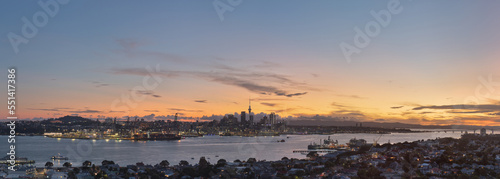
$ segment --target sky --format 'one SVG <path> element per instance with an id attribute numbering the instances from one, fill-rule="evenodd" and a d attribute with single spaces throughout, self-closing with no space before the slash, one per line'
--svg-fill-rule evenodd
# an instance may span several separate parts
<path id="1" fill-rule="evenodd" d="M 206 119 L 248 110 L 250 100 L 253 113 L 275 113 L 284 118 L 314 120 L 348 120 L 407 123 L 429 125 L 500 125 L 500 38 L 499 1 L 413 1 L 409 0 L 365 1 L 300 1 L 296 0 L 256 1 L 241 0 L 189 1 L 95 1 L 40 0 L 36 1 L 6 1 L 0 8 L 1 38 L 0 43 L 1 65 L 6 72 L 9 67 L 17 68 L 16 99 L 16 115 L 21 119 L 41 119 L 73 115 L 95 118 L 137 116 L 149 119 L 172 119 L 175 112 L 187 119 Z M 1 119 L 7 118 L 7 104 L 0 104 Z M 0 89 L 7 89 L 7 71 L 5 76 Z M 0 94 L 5 101 L 7 97 L 6 91 Z"/>

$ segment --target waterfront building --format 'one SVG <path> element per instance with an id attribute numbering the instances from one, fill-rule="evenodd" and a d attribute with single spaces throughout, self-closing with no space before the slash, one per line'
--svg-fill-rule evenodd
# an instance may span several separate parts
<path id="1" fill-rule="evenodd" d="M 273 111 L 269 116 L 269 124 L 273 125 L 277 123 L 276 120 L 276 115 Z"/>
<path id="2" fill-rule="evenodd" d="M 242 124 L 246 124 L 247 120 L 246 122 L 246 112 L 245 111 L 241 111 L 240 116 L 240 121 Z"/>
<path id="3" fill-rule="evenodd" d="M 480 129 L 480 135 L 484 135 L 482 136 L 486 135 L 486 130 L 487 129 L 484 128 Z"/>

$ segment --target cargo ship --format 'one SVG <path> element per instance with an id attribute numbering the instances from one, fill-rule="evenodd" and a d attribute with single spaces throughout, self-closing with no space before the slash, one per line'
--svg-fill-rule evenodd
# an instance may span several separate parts
<path id="1" fill-rule="evenodd" d="M 131 139 L 134 140 L 181 140 L 182 137 L 178 135 L 174 134 L 155 133 L 146 132 L 147 133 L 134 134 Z"/>
<path id="2" fill-rule="evenodd" d="M 33 160 L 29 160 L 25 157 L 17 157 L 13 160 L 15 160 L 15 164 L 33 164 L 36 162 Z M 2 158 L 0 158 L 0 164 L 10 164 L 11 160 L 10 162 L 10 156 L 8 155 Z"/>
<path id="3" fill-rule="evenodd" d="M 322 143 L 321 141 L 321 139 L 319 144 L 314 143 L 314 142 L 309 145 L 308 144 L 308 149 L 335 149 L 339 147 L 338 142 L 337 140 L 334 140 L 329 137 L 331 136 L 328 136 L 328 139 L 324 139 Z"/>

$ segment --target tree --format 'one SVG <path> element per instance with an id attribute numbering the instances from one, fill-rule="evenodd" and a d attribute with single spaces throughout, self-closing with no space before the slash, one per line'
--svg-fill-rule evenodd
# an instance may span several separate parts
<path id="1" fill-rule="evenodd" d="M 63 165 L 63 167 L 70 168 L 68 167 L 72 167 L 72 164 L 69 162 L 65 162 Z"/>
<path id="2" fill-rule="evenodd" d="M 384 178 L 380 176 L 381 173 L 383 173 L 379 171 L 376 167 L 370 166 L 367 172 L 367 175 L 371 177 L 369 178 Z"/>
<path id="3" fill-rule="evenodd" d="M 358 177 L 361 178 L 367 178 L 367 170 L 363 169 L 358 169 L 357 174 Z"/>
<path id="4" fill-rule="evenodd" d="M 194 168 L 190 167 L 185 167 L 187 168 L 183 168 L 182 171 L 182 175 L 194 177 L 197 177 L 199 175 L 197 171 Z"/>
<path id="5" fill-rule="evenodd" d="M 87 160 L 88 161 L 84 161 L 82 164 L 83 167 L 89 167 L 93 164 L 91 162 Z"/>
<path id="6" fill-rule="evenodd" d="M 316 151 L 312 151 L 310 152 L 305 156 L 307 157 L 314 160 L 315 158 L 319 156 L 317 152 Z"/>
<path id="7" fill-rule="evenodd" d="M 186 166 L 190 164 L 185 160 L 181 160 L 179 163 L 180 166 Z"/>
<path id="8" fill-rule="evenodd" d="M 220 159 L 217 161 L 217 165 L 220 166 L 225 166 L 227 163 L 228 162 L 224 159 Z"/>
<path id="9" fill-rule="evenodd" d="M 201 157 L 199 162 L 198 169 L 198 174 L 205 178 L 209 178 L 210 177 L 209 173 L 211 172 L 212 168 L 212 167 L 209 163 L 205 158 L 206 157 Z"/>
<path id="10" fill-rule="evenodd" d="M 103 160 L 101 164 L 102 164 L 102 166 L 110 165 L 115 164 L 114 161 Z"/>
<path id="11" fill-rule="evenodd" d="M 247 163 L 255 163 L 256 161 L 256 159 L 254 158 L 249 158 L 247 161 Z"/>
<path id="12" fill-rule="evenodd" d="M 68 178 L 76 178 L 76 176 L 74 172 L 73 171 L 69 171 L 71 172 L 68 172 Z"/>
<path id="13" fill-rule="evenodd" d="M 164 160 L 160 162 L 160 166 L 165 168 L 169 166 L 171 164 L 166 160 Z"/>
<path id="14" fill-rule="evenodd" d="M 45 166 L 46 168 L 50 168 L 53 167 L 53 163 L 51 162 L 46 162 Z"/>
<path id="15" fill-rule="evenodd" d="M 208 161 L 204 158 L 206 157 L 201 157 L 198 164 L 200 168 L 202 168 L 208 166 Z"/>
<path id="16" fill-rule="evenodd" d="M 325 162 L 325 166 L 326 168 L 330 168 L 335 166 L 335 163 L 333 161 L 329 160 Z"/>

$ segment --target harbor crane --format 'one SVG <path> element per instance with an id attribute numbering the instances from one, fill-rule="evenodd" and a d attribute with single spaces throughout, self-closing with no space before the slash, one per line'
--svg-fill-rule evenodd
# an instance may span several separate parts
<path id="1" fill-rule="evenodd" d="M 373 146 L 376 146 L 377 144 L 377 143 L 382 136 L 384 134 L 382 134 L 376 139 L 377 140 L 373 139 L 374 141 Z"/>

